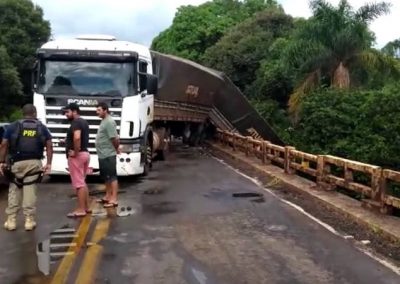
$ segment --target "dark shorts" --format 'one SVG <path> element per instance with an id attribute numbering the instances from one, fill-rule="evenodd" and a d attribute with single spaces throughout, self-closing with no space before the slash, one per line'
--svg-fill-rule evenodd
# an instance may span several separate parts
<path id="1" fill-rule="evenodd" d="M 116 156 L 111 156 L 113 157 L 108 157 L 103 159 L 99 159 L 99 163 L 100 175 L 101 177 L 106 183 L 111 182 L 117 180 L 116 163 Z"/>

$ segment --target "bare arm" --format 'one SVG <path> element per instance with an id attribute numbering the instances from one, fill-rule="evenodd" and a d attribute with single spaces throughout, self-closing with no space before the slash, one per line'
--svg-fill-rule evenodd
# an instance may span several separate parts
<path id="1" fill-rule="evenodd" d="M 4 139 L 3 140 L 0 146 L 0 160 L 1 164 L 0 169 L 0 174 L 3 175 L 4 175 L 4 173 L 3 171 L 5 167 L 5 158 L 8 152 L 8 144 L 9 146 L 8 140 Z"/>
<path id="2" fill-rule="evenodd" d="M 112 137 L 111 141 L 114 147 L 117 152 L 119 151 L 120 141 L 118 136 L 113 138 Z"/>
<path id="3" fill-rule="evenodd" d="M 8 146 L 9 144 L 7 139 L 3 139 L 1 144 L 0 147 L 0 162 L 5 162 L 5 159 L 8 153 Z"/>
<path id="4" fill-rule="evenodd" d="M 46 151 L 47 165 L 51 165 L 52 164 L 53 152 L 53 147 L 52 140 L 50 139 L 46 141 Z"/>
<path id="5" fill-rule="evenodd" d="M 81 149 L 81 130 L 75 130 L 73 136 L 73 149 L 75 153 L 75 154 L 79 153 L 79 152 Z"/>

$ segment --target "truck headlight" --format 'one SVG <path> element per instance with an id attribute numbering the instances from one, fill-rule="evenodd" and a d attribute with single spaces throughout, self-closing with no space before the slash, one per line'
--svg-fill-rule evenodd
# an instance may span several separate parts
<path id="1" fill-rule="evenodd" d="M 123 153 L 140 152 L 140 144 L 124 144 L 120 145 L 120 151 Z"/>

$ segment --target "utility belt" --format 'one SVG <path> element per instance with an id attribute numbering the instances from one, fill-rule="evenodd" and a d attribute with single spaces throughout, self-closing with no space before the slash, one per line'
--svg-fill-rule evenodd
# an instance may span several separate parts
<path id="1" fill-rule="evenodd" d="M 41 160 L 43 158 L 43 154 L 41 153 L 39 154 L 18 154 L 10 155 L 13 157 L 10 160 L 10 164 L 12 165 L 16 162 L 27 160 Z"/>
<path id="2" fill-rule="evenodd" d="M 4 175 L 8 180 L 9 182 L 14 184 L 19 188 L 23 188 L 23 186 L 30 185 L 41 182 L 45 171 L 41 170 L 30 173 L 25 174 L 22 178 L 17 178 L 11 169 L 12 165 L 16 162 L 33 159 L 34 160 L 38 160 L 42 159 L 35 156 L 36 157 L 31 156 L 33 157 L 15 158 L 11 158 L 7 167 L 3 169 Z M 39 176 L 35 180 L 28 182 L 24 182 L 25 177 L 35 176 L 35 175 Z"/>
<path id="3" fill-rule="evenodd" d="M 42 170 L 30 173 L 28 173 L 22 177 L 21 178 L 17 178 L 13 172 L 12 172 L 10 167 L 6 167 L 3 171 L 4 172 L 4 176 L 8 179 L 9 182 L 14 184 L 19 188 L 23 188 L 23 186 L 30 185 L 41 182 L 44 174 L 44 170 L 43 172 Z M 39 176 L 35 180 L 28 182 L 24 182 L 24 180 L 26 177 L 35 176 L 35 175 Z"/>

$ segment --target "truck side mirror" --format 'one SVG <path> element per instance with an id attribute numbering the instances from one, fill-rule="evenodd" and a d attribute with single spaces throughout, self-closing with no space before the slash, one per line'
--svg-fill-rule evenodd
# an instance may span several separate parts
<path id="1" fill-rule="evenodd" d="M 148 74 L 147 75 L 147 93 L 150 94 L 157 95 L 158 91 L 158 77 L 154 75 Z"/>

